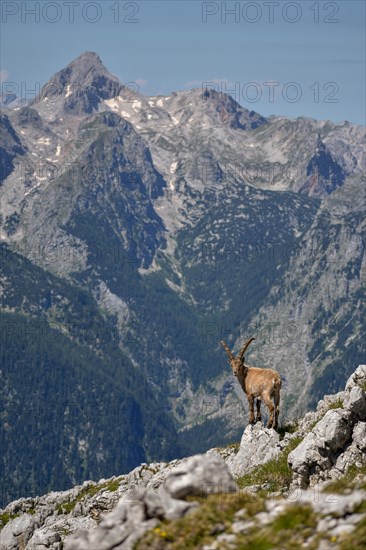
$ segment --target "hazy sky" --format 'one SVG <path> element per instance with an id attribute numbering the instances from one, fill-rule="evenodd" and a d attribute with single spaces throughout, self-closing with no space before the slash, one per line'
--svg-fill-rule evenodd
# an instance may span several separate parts
<path id="1" fill-rule="evenodd" d="M 129 1 L 107 0 L 103 1 L 61 0 L 29 1 L 1 0 L 1 78 L 4 86 L 11 82 L 23 89 L 33 89 L 43 84 L 55 73 L 84 51 L 89 50 L 97 52 L 108 69 L 124 82 L 137 82 L 141 92 L 149 95 L 168 94 L 172 91 L 202 86 L 202 82 L 215 82 L 220 90 L 227 91 L 243 105 L 264 115 L 306 116 L 337 121 L 346 120 L 365 125 L 365 1 L 337 1 L 221 1 L 203 2 L 198 0 L 172 1 Z"/>

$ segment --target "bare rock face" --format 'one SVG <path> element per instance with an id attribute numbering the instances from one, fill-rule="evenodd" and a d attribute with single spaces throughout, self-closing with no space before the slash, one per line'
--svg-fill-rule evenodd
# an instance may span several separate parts
<path id="1" fill-rule="evenodd" d="M 353 444 L 361 451 L 366 451 L 366 422 L 358 422 L 355 426 L 353 432 Z"/>
<path id="2" fill-rule="evenodd" d="M 329 410 L 316 426 L 305 438 L 294 451 L 289 454 L 288 463 L 293 471 L 298 485 L 303 488 L 307 487 L 312 480 L 318 480 L 322 473 L 328 471 L 332 466 L 332 454 L 342 447 L 349 438 L 351 433 L 351 428 L 341 414 L 336 410 Z"/>
<path id="3" fill-rule="evenodd" d="M 238 453 L 233 457 L 228 459 L 227 463 L 230 471 L 234 477 L 239 477 L 246 474 L 259 464 L 263 464 L 278 456 L 282 449 L 280 442 L 278 433 L 272 429 L 264 428 L 261 422 L 254 425 L 248 425 L 242 437 Z"/>
<path id="4" fill-rule="evenodd" d="M 349 466 L 353 464 L 360 465 L 365 462 L 366 434 L 366 397 L 364 388 L 366 384 L 366 365 L 360 365 L 347 382 L 345 391 L 337 395 L 337 400 L 325 398 L 316 413 L 312 413 L 311 417 L 315 424 L 302 441 L 288 456 L 288 463 L 293 471 L 293 485 L 298 487 L 305 488 L 318 482 L 336 478 L 345 474 Z M 330 407 L 341 405 L 337 408 L 331 408 L 319 419 L 327 402 Z M 308 430 L 311 427 L 307 423 Z M 304 430 L 304 420 L 302 427 Z"/>
<path id="5" fill-rule="evenodd" d="M 366 365 L 359 365 L 357 369 L 355 371 L 349 378 L 346 384 L 346 390 L 350 390 L 353 387 L 358 385 L 361 386 L 365 386 L 366 382 Z"/>
<path id="6" fill-rule="evenodd" d="M 314 428 L 313 432 L 318 443 L 319 449 L 324 449 L 330 452 L 335 452 L 343 447 L 350 437 L 352 429 L 349 421 L 351 415 L 341 409 L 337 409 L 333 410 L 329 410 L 318 424 Z"/>
<path id="7" fill-rule="evenodd" d="M 189 459 L 171 472 L 164 485 L 164 490 L 174 498 L 184 498 L 189 495 L 196 495 L 203 496 L 211 493 L 228 492 L 235 492 L 237 487 L 223 460 L 216 456 L 205 456 L 204 460 L 200 454 Z"/>
<path id="8" fill-rule="evenodd" d="M 353 386 L 347 391 L 346 396 L 344 403 L 345 408 L 349 410 L 355 417 L 361 420 L 366 420 L 366 402 L 365 391 L 361 387 L 357 386 Z"/>
<path id="9" fill-rule="evenodd" d="M 31 515 L 23 515 L 16 518 L 5 526 L 0 533 L 0 546 L 1 550 L 16 550 L 26 544 L 33 530 L 36 526 L 36 522 Z"/>

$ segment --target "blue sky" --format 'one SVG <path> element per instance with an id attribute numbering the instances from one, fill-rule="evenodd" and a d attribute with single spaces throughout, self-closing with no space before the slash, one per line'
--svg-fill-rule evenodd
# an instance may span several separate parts
<path id="1" fill-rule="evenodd" d="M 365 125 L 365 4 L 364 0 L 318 1 L 221 1 L 203 2 L 199 0 L 171 1 L 128 1 L 110 0 L 98 1 L 71 0 L 35 1 L 1 0 L 1 78 L 4 86 L 11 81 L 16 86 L 31 89 L 43 84 L 55 73 L 85 50 L 97 52 L 108 69 L 124 82 L 138 82 L 140 92 L 150 95 L 168 94 L 172 91 L 202 86 L 202 82 L 213 82 L 217 89 L 230 92 L 241 104 L 264 115 L 275 114 L 293 117 L 302 116 L 338 121 L 345 120 Z"/>

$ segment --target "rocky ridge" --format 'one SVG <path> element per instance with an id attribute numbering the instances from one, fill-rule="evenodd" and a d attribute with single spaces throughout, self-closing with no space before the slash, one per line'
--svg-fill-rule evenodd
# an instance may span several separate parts
<path id="1" fill-rule="evenodd" d="M 245 548 L 258 543 L 259 537 L 270 537 L 274 548 L 293 548 L 295 542 L 309 548 L 322 550 L 346 548 L 350 542 L 356 548 L 362 548 L 362 535 L 366 518 L 366 365 L 360 365 L 348 380 L 344 391 L 326 396 L 319 403 L 316 411 L 307 413 L 297 425 L 288 426 L 283 438 L 273 430 L 258 423 L 245 429 L 240 445 L 213 449 L 204 454 L 164 463 L 142 464 L 128 474 L 95 483 L 90 481 L 64 492 L 53 492 L 40 497 L 19 499 L 0 511 L 0 550 L 62 550 L 109 550 L 114 549 L 179 548 L 182 528 L 197 529 L 200 521 L 204 524 L 206 511 L 214 507 L 218 516 L 216 523 L 212 518 L 209 530 L 203 525 L 196 547 L 205 550 Z M 273 478 L 285 458 L 291 479 L 273 491 Z M 229 510 L 230 514 L 221 521 L 220 516 Z M 254 485 L 250 482 L 259 479 L 262 483 Z"/>

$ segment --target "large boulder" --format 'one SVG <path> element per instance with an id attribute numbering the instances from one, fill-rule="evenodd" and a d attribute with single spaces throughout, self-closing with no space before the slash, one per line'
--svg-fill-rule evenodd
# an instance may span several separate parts
<path id="1" fill-rule="evenodd" d="M 239 452 L 233 457 L 229 457 L 226 462 L 231 473 L 236 478 L 244 475 L 252 470 L 257 466 L 265 463 L 277 457 L 282 450 L 283 446 L 280 441 L 278 433 L 272 429 L 264 428 L 262 424 L 258 422 L 254 425 L 248 425 L 243 434 L 240 444 Z"/>
<path id="2" fill-rule="evenodd" d="M 321 419 L 330 408 L 336 407 L 338 403 L 343 403 L 345 396 L 345 391 L 341 391 L 336 394 L 328 395 L 324 395 L 323 399 L 318 402 L 316 410 L 307 412 L 302 419 L 299 420 L 297 434 L 298 436 L 303 437 L 309 433 L 317 422 Z"/>
<path id="3" fill-rule="evenodd" d="M 288 463 L 293 472 L 293 478 L 294 486 L 298 486 L 302 488 L 308 487 L 311 474 L 315 475 L 331 467 L 331 462 L 328 456 L 321 454 L 317 439 L 314 433 L 312 432 L 288 455 Z"/>
<path id="4" fill-rule="evenodd" d="M 293 471 L 294 485 L 306 488 L 308 485 L 327 478 L 327 473 L 332 467 L 335 461 L 336 452 L 343 448 L 346 443 L 350 440 L 352 432 L 351 414 L 347 411 L 340 409 L 330 409 L 316 425 L 314 428 L 292 452 L 288 455 L 288 463 Z"/>
<path id="5" fill-rule="evenodd" d="M 192 457 L 173 470 L 168 477 L 164 485 L 164 490 L 174 498 L 184 498 L 188 495 L 196 495 L 200 496 L 212 493 L 233 492 L 237 491 L 237 486 L 224 461 L 217 456 L 211 455 L 198 455 Z"/>
<path id="6" fill-rule="evenodd" d="M 308 413 L 309 419 L 300 423 L 300 431 L 307 427 L 307 432 L 303 440 L 296 449 L 289 454 L 288 463 L 293 471 L 293 486 L 307 487 L 316 482 L 336 478 L 344 474 L 352 464 L 360 465 L 365 463 L 366 437 L 366 396 L 365 392 L 366 384 L 366 365 L 360 365 L 350 377 L 347 382 L 345 390 L 334 396 L 326 396 L 318 405 L 317 411 L 313 413 Z M 313 425 L 309 424 L 310 414 Z M 334 405 L 339 407 L 334 409 Z"/>
<path id="7" fill-rule="evenodd" d="M 15 518 L 4 526 L 0 533 L 0 549 L 12 550 L 16 550 L 19 548 L 25 548 L 26 545 L 31 536 L 36 524 L 35 518 L 29 514 L 25 514 Z"/>
<path id="8" fill-rule="evenodd" d="M 350 414 L 341 409 L 335 409 L 333 410 L 329 410 L 324 416 L 316 425 L 313 430 L 315 437 L 315 442 L 319 448 L 334 452 L 342 448 L 350 438 L 352 431 L 352 425 L 350 421 Z"/>
<path id="9" fill-rule="evenodd" d="M 355 425 L 352 436 L 353 442 L 354 445 L 362 452 L 366 452 L 366 422 L 362 422 L 360 421 Z"/>
<path id="10" fill-rule="evenodd" d="M 349 411 L 354 415 L 356 419 L 361 420 L 366 420 L 366 395 L 364 390 L 360 386 L 356 385 L 349 387 L 346 391 L 346 395 L 344 401 L 344 408 Z"/>

